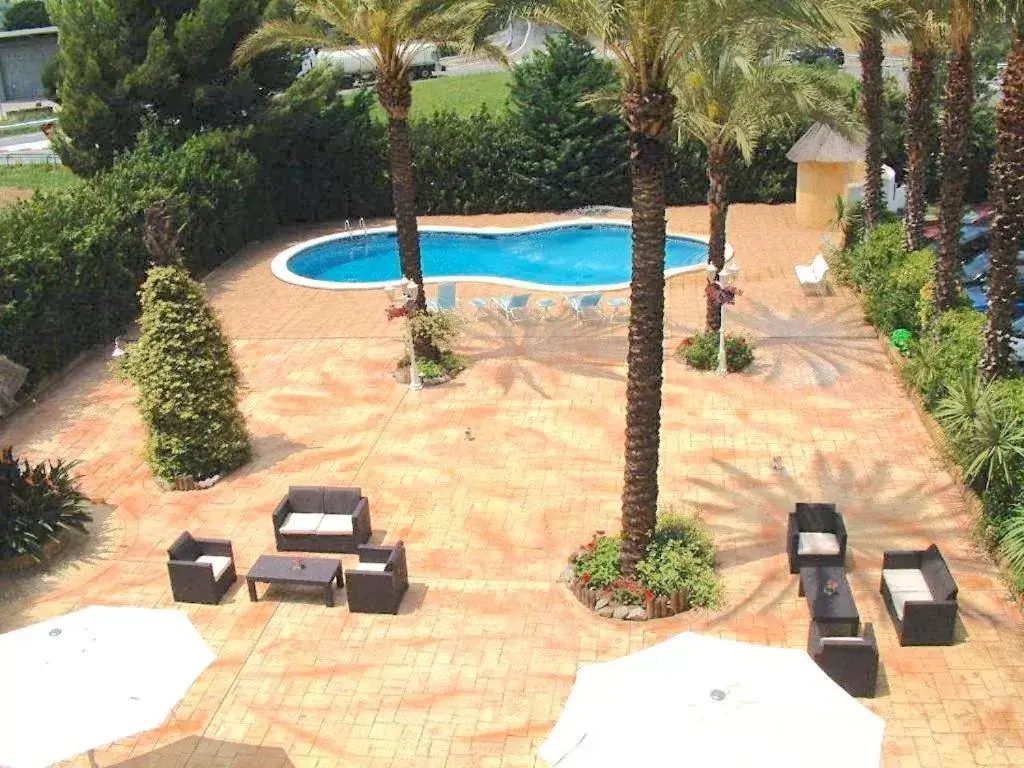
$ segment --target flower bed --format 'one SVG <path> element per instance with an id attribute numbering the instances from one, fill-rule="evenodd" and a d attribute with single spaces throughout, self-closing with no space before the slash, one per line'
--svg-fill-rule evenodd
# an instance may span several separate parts
<path id="1" fill-rule="evenodd" d="M 700 370 L 716 370 L 719 363 L 719 334 L 712 332 L 699 333 L 683 339 L 677 351 L 677 355 L 693 368 Z M 754 358 L 753 349 L 744 338 L 726 334 L 726 352 L 727 368 L 729 372 L 739 372 L 750 366 Z"/>
<path id="2" fill-rule="evenodd" d="M 646 620 L 671 616 L 694 607 L 714 607 L 720 602 L 721 590 L 714 570 L 715 552 L 710 532 L 699 518 L 668 513 L 660 516 L 657 529 L 644 557 L 637 565 L 635 580 L 622 578 L 619 564 L 621 543 L 619 536 L 608 536 L 599 530 L 590 541 L 573 554 L 562 579 L 580 602 L 601 616 L 623 620 Z"/>

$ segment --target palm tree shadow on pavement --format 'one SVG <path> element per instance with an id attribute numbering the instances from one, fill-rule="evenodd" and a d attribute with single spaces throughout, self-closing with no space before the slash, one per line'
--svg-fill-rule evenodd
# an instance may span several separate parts
<path id="1" fill-rule="evenodd" d="M 729 309 L 727 317 L 727 332 L 737 333 L 740 328 L 752 336 L 756 347 L 755 362 L 747 374 L 758 376 L 768 383 L 798 386 L 810 384 L 816 387 L 834 386 L 847 374 L 880 372 L 886 364 L 875 335 L 864 322 L 859 307 L 854 304 L 845 304 L 834 308 L 827 306 L 821 311 L 784 316 L 760 301 L 744 301 L 740 307 Z"/>
<path id="2" fill-rule="evenodd" d="M 190 736 L 157 749 L 115 764 L 111 768 L 151 768 L 156 765 L 162 768 L 201 768 L 205 766 L 220 766 L 224 768 L 242 768 L 253 766 L 264 768 L 295 768 L 283 747 L 257 746 L 248 744 L 211 739 L 198 736 Z"/>
<path id="3" fill-rule="evenodd" d="M 498 366 L 494 377 L 506 394 L 519 380 L 545 399 L 553 399 L 548 386 L 536 370 L 537 366 L 571 376 L 623 382 L 627 343 L 622 324 L 590 319 L 582 322 L 563 316 L 546 320 L 530 319 L 518 325 L 511 325 L 502 319 L 492 316 L 487 316 L 474 323 L 467 324 L 460 342 L 460 349 L 470 363 L 492 363 Z"/>

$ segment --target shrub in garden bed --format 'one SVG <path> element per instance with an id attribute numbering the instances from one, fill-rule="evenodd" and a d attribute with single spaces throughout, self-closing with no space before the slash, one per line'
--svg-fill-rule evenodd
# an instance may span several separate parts
<path id="1" fill-rule="evenodd" d="M 417 357 L 417 369 L 421 378 L 427 383 L 442 383 L 449 380 L 465 369 L 465 361 L 454 353 L 451 348 L 461 329 L 461 323 L 458 317 L 451 313 L 437 313 L 425 312 L 415 316 L 411 321 L 414 336 L 424 339 L 430 347 L 439 350 L 437 358 Z M 398 371 L 409 367 L 408 354 L 404 354 L 397 364 Z"/>
<path id="2" fill-rule="evenodd" d="M 677 353 L 692 367 L 699 370 L 716 370 L 719 363 L 719 334 L 715 330 L 694 335 L 683 340 Z M 726 333 L 726 354 L 727 368 L 730 373 L 745 370 L 754 360 L 753 350 L 744 337 L 733 336 Z"/>
<path id="3" fill-rule="evenodd" d="M 711 535 L 700 518 L 667 512 L 659 516 L 658 525 L 647 551 L 637 565 L 636 580 L 623 579 L 620 569 L 621 540 L 619 536 L 609 536 L 600 531 L 571 558 L 571 589 L 601 615 L 619 618 L 643 619 L 672 614 L 693 606 L 713 608 L 720 604 L 721 588 L 714 570 L 715 551 Z"/>
<path id="4" fill-rule="evenodd" d="M 59 542 L 62 534 L 70 530 L 87 532 L 86 524 L 92 519 L 85 507 L 86 499 L 79 489 L 77 478 L 71 473 L 76 463 L 59 461 L 31 465 L 28 461 L 15 458 L 11 449 L 7 447 L 0 456 L 0 562 L 26 556 L 38 562 L 44 555 L 46 544 Z"/>

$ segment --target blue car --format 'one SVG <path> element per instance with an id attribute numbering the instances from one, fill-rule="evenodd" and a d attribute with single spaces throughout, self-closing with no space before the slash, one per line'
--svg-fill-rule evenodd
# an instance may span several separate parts
<path id="1" fill-rule="evenodd" d="M 990 266 L 990 260 L 989 253 L 987 250 L 981 252 L 966 264 L 962 267 L 962 275 L 965 283 L 971 283 L 986 280 Z M 1018 252 L 1018 281 L 1024 281 L 1024 251 Z"/>
<path id="2" fill-rule="evenodd" d="M 981 285 L 971 285 L 964 288 L 973 309 L 980 312 L 985 312 L 988 308 L 988 301 L 985 287 Z M 1024 299 L 1018 299 L 1015 311 L 1015 316 L 1019 316 L 1024 315 Z"/>

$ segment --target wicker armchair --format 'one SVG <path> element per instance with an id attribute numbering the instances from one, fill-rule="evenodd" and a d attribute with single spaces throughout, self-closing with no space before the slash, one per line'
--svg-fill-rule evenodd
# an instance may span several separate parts
<path id="1" fill-rule="evenodd" d="M 840 637 L 826 635 L 827 628 L 811 621 L 808 639 L 808 653 L 825 673 L 852 696 L 863 697 L 875 697 L 879 662 L 879 653 L 872 623 L 865 623 L 860 636 Z"/>
<path id="2" fill-rule="evenodd" d="M 353 612 L 397 614 L 403 596 L 408 588 L 407 564 L 404 543 L 400 541 L 394 545 L 386 546 L 364 544 L 359 547 L 359 564 L 345 571 L 345 577 L 349 610 Z"/>
<path id="3" fill-rule="evenodd" d="M 795 511 L 789 515 L 787 534 L 787 550 L 790 574 L 798 574 L 801 567 L 828 566 L 845 566 L 847 542 L 847 533 L 841 514 L 837 513 L 835 504 L 825 503 L 800 503 L 795 504 Z"/>
<path id="4" fill-rule="evenodd" d="M 889 551 L 884 553 L 880 590 L 889 613 L 898 632 L 901 645 L 951 645 L 954 641 L 957 612 L 957 586 L 940 551 L 933 543 L 924 551 Z"/>
<path id="5" fill-rule="evenodd" d="M 306 487 L 293 486 L 272 514 L 272 519 L 278 551 L 292 551 L 355 554 L 360 546 L 368 541 L 372 531 L 368 500 L 358 488 Z"/>
<path id="6" fill-rule="evenodd" d="M 218 604 L 237 578 L 231 542 L 226 540 L 193 538 L 189 532 L 185 530 L 168 549 L 168 569 L 174 601 L 209 604 Z"/>

